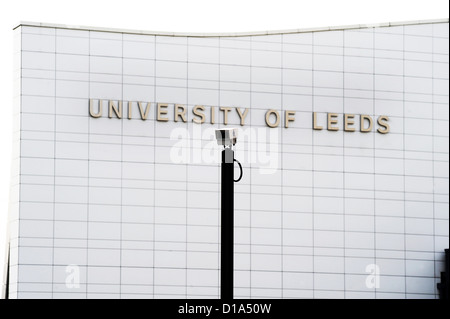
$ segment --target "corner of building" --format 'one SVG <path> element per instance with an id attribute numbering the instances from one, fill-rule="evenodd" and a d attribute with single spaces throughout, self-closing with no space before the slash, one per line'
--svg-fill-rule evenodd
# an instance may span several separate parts
<path id="1" fill-rule="evenodd" d="M 6 238 L 6 248 L 4 268 L 4 274 L 2 284 L 2 298 L 8 299 L 16 297 L 17 291 L 17 287 L 19 232 L 19 208 L 20 186 L 20 141 L 21 97 L 22 87 L 21 78 L 22 68 L 21 64 L 22 54 L 22 32 L 21 23 L 13 29 L 14 35 L 14 55 L 13 78 L 13 101 L 12 105 L 13 109 L 13 136 L 11 164 L 10 187 L 8 215 Z"/>

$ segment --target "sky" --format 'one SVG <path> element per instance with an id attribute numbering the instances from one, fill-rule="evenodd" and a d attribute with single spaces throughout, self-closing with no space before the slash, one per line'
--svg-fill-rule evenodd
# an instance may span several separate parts
<path id="1" fill-rule="evenodd" d="M 448 18 L 449 0 L 229 0 L 223 1 L 209 0 L 81 0 L 6 0 L 1 3 L 0 16 L 0 99 L 1 103 L 0 126 L 0 278 L 3 278 L 9 193 L 12 143 L 13 49 L 13 28 L 24 21 L 83 26 L 101 27 L 155 31 L 208 33 L 280 30 L 376 23 Z"/>

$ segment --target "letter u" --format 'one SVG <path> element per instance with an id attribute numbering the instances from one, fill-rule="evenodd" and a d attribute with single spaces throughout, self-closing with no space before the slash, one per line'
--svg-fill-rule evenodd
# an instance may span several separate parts
<path id="1" fill-rule="evenodd" d="M 89 110 L 90 116 L 94 118 L 98 118 L 102 116 L 102 100 L 99 100 L 98 105 L 98 113 L 94 113 L 93 108 L 93 99 L 90 99 L 89 104 Z"/>

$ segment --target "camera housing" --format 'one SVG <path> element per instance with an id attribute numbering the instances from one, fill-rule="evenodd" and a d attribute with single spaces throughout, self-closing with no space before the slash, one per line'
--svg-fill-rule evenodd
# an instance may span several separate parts
<path id="1" fill-rule="evenodd" d="M 231 129 L 217 129 L 215 130 L 215 134 L 217 141 L 218 145 L 222 145 L 227 146 L 235 145 L 237 141 L 237 129 L 233 128 L 229 128 Z"/>

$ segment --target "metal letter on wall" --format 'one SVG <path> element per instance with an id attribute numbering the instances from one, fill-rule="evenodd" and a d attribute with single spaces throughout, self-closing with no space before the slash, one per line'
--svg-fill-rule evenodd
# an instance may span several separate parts
<path id="1" fill-rule="evenodd" d="M 272 109 L 271 109 L 266 112 L 265 119 L 267 126 L 271 127 L 272 128 L 278 127 L 280 121 L 279 114 L 276 110 Z M 270 115 L 273 114 L 274 114 L 276 118 L 276 120 L 274 123 L 270 123 Z"/>
<path id="2" fill-rule="evenodd" d="M 93 108 L 93 99 L 90 99 L 89 102 L 89 112 L 90 116 L 94 118 L 98 118 L 102 116 L 102 104 L 103 106 L 102 100 L 99 100 L 98 105 L 99 105 L 97 113 L 94 113 Z"/>
<path id="3" fill-rule="evenodd" d="M 142 106 L 142 102 L 138 102 L 139 112 L 140 110 L 140 115 L 142 120 L 146 120 L 148 116 L 151 105 L 151 104 L 152 103 L 148 102 L 144 113 Z"/>
<path id="4" fill-rule="evenodd" d="M 244 112 L 245 113 L 241 113 L 240 109 L 237 107 L 235 108 L 241 120 L 240 123 L 241 126 L 244 126 L 244 122 L 247 115 L 249 111 L 249 110 L 247 107 Z"/>
<path id="5" fill-rule="evenodd" d="M 337 131 L 340 129 L 337 127 L 333 126 L 333 124 L 337 124 L 338 123 L 337 116 L 338 118 L 338 114 L 334 113 L 328 113 L 327 118 L 327 130 L 332 131 Z"/>
<path id="6" fill-rule="evenodd" d="M 315 112 L 313 112 L 313 129 L 316 130 L 321 130 L 324 128 L 321 126 L 317 125 L 317 113 Z"/>
<path id="7" fill-rule="evenodd" d="M 117 118 L 122 119 L 123 104 L 122 101 L 119 101 L 118 104 L 118 108 L 115 106 L 112 100 L 109 101 L 109 106 L 108 117 L 112 119 L 113 115 L 114 112 Z"/>
<path id="8" fill-rule="evenodd" d="M 205 117 L 204 113 L 202 113 L 205 109 L 204 106 L 200 105 L 196 105 L 193 109 L 193 113 L 196 117 L 191 120 L 195 123 L 200 124 L 201 124 L 205 122 Z M 202 112 L 200 112 L 201 110 Z"/>
<path id="9" fill-rule="evenodd" d="M 344 114 L 344 131 L 349 132 L 354 132 L 355 130 L 355 128 L 353 127 L 351 127 L 349 126 L 354 124 L 354 119 L 355 115 L 353 114 Z"/>
<path id="10" fill-rule="evenodd" d="M 390 127 L 387 121 L 389 121 L 389 117 L 387 116 L 381 116 L 377 119 L 377 123 L 384 128 L 378 128 L 377 131 L 382 134 L 386 134 L 390 132 Z"/>
<path id="11" fill-rule="evenodd" d="M 220 107 L 219 110 L 224 112 L 224 125 L 227 125 L 228 123 L 228 112 L 232 111 L 231 110 L 231 107 Z"/>
<path id="12" fill-rule="evenodd" d="M 360 118 L 360 131 L 364 133 L 366 133 L 372 131 L 373 126 L 373 122 L 372 118 L 368 115 L 361 115 Z M 366 129 L 364 122 L 367 120 L 369 123 L 369 125 Z"/>
<path id="13" fill-rule="evenodd" d="M 128 119 L 132 119 L 132 103 L 130 100 L 128 103 Z"/>
<path id="14" fill-rule="evenodd" d="M 177 122 L 179 117 L 181 118 L 183 122 L 186 122 L 186 107 L 183 105 L 179 104 L 175 104 L 174 121 Z M 181 109 L 182 111 L 179 110 Z"/>
<path id="15" fill-rule="evenodd" d="M 295 121 L 295 117 L 294 117 L 296 113 L 295 111 L 291 111 L 287 110 L 286 112 L 285 110 L 285 128 L 288 128 L 289 126 L 289 122 L 291 122 Z"/>
<path id="16" fill-rule="evenodd" d="M 167 109 L 168 105 L 169 104 L 163 103 L 158 103 L 157 106 L 157 121 L 161 121 L 165 122 L 169 121 L 169 119 L 165 117 L 162 117 L 162 115 L 167 115 L 168 113 Z"/>

